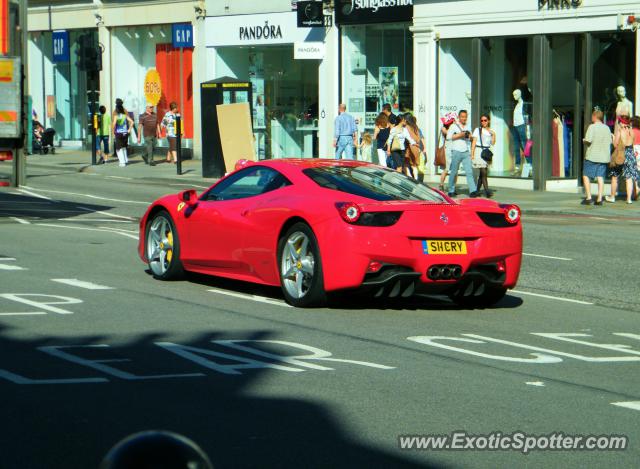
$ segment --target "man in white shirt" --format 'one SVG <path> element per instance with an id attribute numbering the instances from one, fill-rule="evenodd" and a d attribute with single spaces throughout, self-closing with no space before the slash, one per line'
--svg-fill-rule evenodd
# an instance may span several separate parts
<path id="1" fill-rule="evenodd" d="M 613 138 L 611 131 L 607 125 L 603 123 L 604 116 L 602 111 L 598 109 L 592 113 L 592 122 L 589 126 L 583 141 L 586 147 L 586 152 L 583 170 L 583 182 L 585 193 L 585 199 L 580 203 L 583 205 L 591 205 L 593 202 L 591 192 L 591 180 L 596 178 L 598 186 L 598 193 L 595 205 L 603 205 L 604 178 L 607 174 L 608 166 L 611 156 L 611 146 Z"/>
<path id="2" fill-rule="evenodd" d="M 448 195 L 454 198 L 457 194 L 455 191 L 455 182 L 460 164 L 462 164 L 466 175 L 469 191 L 469 196 L 473 198 L 479 196 L 473 176 L 473 171 L 470 150 L 470 141 L 471 133 L 466 126 L 468 117 L 467 110 L 460 110 L 458 117 L 458 121 L 454 122 L 449 129 L 446 138 L 450 141 L 451 155 L 451 164 L 449 176 L 449 186 Z"/>

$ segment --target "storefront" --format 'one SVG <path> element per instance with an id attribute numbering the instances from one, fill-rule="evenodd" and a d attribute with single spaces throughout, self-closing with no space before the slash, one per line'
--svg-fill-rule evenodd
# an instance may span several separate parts
<path id="1" fill-rule="evenodd" d="M 260 159 L 291 157 L 318 157 L 324 142 L 329 138 L 320 121 L 327 118 L 327 110 L 320 105 L 322 90 L 328 83 L 321 84 L 320 79 L 326 68 L 325 57 L 332 56 L 325 51 L 325 28 L 297 28 L 296 12 L 280 12 L 267 15 L 235 15 L 207 18 L 205 26 L 207 33 L 206 44 L 211 53 L 207 70 L 212 72 L 208 79 L 229 77 L 251 82 L 253 90 L 253 125 L 256 155 Z"/>
<path id="2" fill-rule="evenodd" d="M 482 2 L 477 6 L 466 4 L 464 19 L 448 15 L 457 2 L 436 2 L 416 8 L 414 31 L 416 38 L 416 60 L 432 64 L 437 73 L 430 75 L 416 92 L 416 100 L 433 105 L 437 112 L 427 118 L 433 124 L 430 146 L 435 149 L 440 117 L 449 112 L 469 111 L 471 126 L 478 127 L 482 113 L 489 117 L 497 138 L 490 174 L 496 184 L 541 190 L 556 189 L 577 189 L 582 170 L 583 150 L 582 138 L 595 108 L 601 109 L 612 128 L 622 103 L 629 103 L 637 109 L 638 35 L 620 24 L 626 13 L 633 14 L 633 2 L 544 2 L 529 0 L 510 4 L 497 1 Z"/>
<path id="3" fill-rule="evenodd" d="M 384 104 L 390 104 L 394 113 L 413 112 L 413 41 L 410 27 L 413 14 L 413 0 L 400 0 L 396 2 L 336 2 L 335 13 L 335 23 L 340 26 L 341 36 L 341 89 L 342 100 L 347 106 L 347 111 L 357 119 L 361 130 L 372 131 L 376 117 Z"/>

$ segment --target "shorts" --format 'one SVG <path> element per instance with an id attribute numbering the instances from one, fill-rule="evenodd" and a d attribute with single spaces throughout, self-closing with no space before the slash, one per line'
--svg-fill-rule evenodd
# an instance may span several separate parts
<path id="1" fill-rule="evenodd" d="M 392 151 L 390 156 L 388 156 L 387 161 L 387 166 L 393 169 L 402 168 L 404 160 L 404 151 L 400 150 Z"/>
<path id="2" fill-rule="evenodd" d="M 606 177 L 608 168 L 608 163 L 593 162 L 589 160 L 585 160 L 583 167 L 583 175 L 589 178 L 589 179 L 593 179 L 598 177 L 602 177 L 602 178 Z"/>
<path id="3" fill-rule="evenodd" d="M 101 143 L 105 154 L 109 154 L 109 136 L 100 136 L 96 135 L 95 144 L 97 152 L 101 150 Z"/>
<path id="4" fill-rule="evenodd" d="M 177 137 L 167 137 L 167 139 L 169 146 L 169 151 L 177 151 Z"/>
<path id="5" fill-rule="evenodd" d="M 127 148 L 128 144 L 129 136 L 128 132 L 127 134 L 116 134 L 115 137 L 115 150 L 117 151 L 124 148 Z"/>

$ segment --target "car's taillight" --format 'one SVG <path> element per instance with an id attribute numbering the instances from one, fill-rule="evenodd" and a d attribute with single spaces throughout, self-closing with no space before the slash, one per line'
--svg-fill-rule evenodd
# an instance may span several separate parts
<path id="1" fill-rule="evenodd" d="M 518 223 L 520 219 L 521 215 L 521 211 L 519 207 L 514 204 L 501 204 L 500 206 L 504 211 L 504 215 L 506 220 L 509 224 L 514 225 Z"/>
<path id="2" fill-rule="evenodd" d="M 336 203 L 336 207 L 344 221 L 352 224 L 357 222 L 360 217 L 361 213 L 362 213 L 360 207 L 356 204 L 352 202 L 339 202 L 341 203 Z"/>

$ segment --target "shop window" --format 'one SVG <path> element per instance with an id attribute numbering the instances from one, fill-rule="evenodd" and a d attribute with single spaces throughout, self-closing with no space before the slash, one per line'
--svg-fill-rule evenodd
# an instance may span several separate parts
<path id="1" fill-rule="evenodd" d="M 614 131 L 616 115 L 626 110 L 632 115 L 640 115 L 640 110 L 634 109 L 636 74 L 636 34 L 629 32 L 618 32 L 614 33 L 593 34 L 591 66 L 593 75 L 592 106 L 597 107 L 605 113 L 606 122 Z"/>
<path id="2" fill-rule="evenodd" d="M 342 71 L 343 99 L 347 107 L 347 111 L 355 117 L 361 129 L 373 130 L 376 117 L 384 104 L 390 104 L 394 113 L 413 112 L 413 41 L 407 24 L 371 24 L 369 25 L 348 26 L 342 27 Z"/>
<path id="3" fill-rule="evenodd" d="M 292 45 L 275 46 L 237 47 L 225 47 L 217 48 L 215 78 L 227 76 L 252 82 L 252 100 L 253 124 L 256 154 L 259 159 L 293 157 L 318 157 L 317 137 L 318 129 L 318 62 L 313 60 L 294 60 Z"/>
<path id="4" fill-rule="evenodd" d="M 505 176 L 529 178 L 532 176 L 532 149 L 535 144 L 532 140 L 533 105 L 532 82 L 532 38 L 493 38 L 483 40 L 481 48 L 481 86 L 480 107 L 481 113 L 489 115 L 491 122 L 491 127 L 496 133 L 496 141 L 493 160 L 489 170 L 490 176 Z M 472 122 L 479 121 L 475 118 Z"/>

